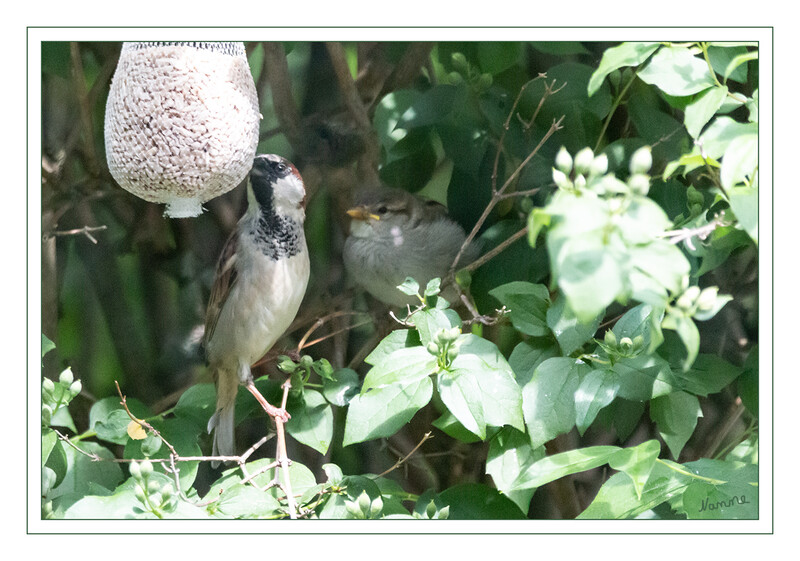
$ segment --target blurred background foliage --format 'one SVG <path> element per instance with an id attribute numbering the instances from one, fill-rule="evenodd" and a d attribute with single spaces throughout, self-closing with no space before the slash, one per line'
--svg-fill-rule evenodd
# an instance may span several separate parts
<path id="1" fill-rule="evenodd" d="M 245 43 L 263 114 L 258 152 L 284 154 L 300 168 L 309 192 L 306 229 L 312 261 L 312 278 L 303 307 L 281 348 L 292 349 L 317 320 L 335 312 L 367 308 L 362 296 L 352 291 L 342 268 L 341 251 L 347 227 L 345 212 L 356 189 L 382 182 L 447 203 L 452 216 L 469 232 L 490 200 L 493 166 L 500 137 L 505 135 L 497 174 L 502 180 L 531 152 L 554 121 L 564 116 L 562 126 L 540 149 L 511 188 L 520 191 L 540 189 L 534 196 L 508 199 L 495 206 L 479 237 L 488 250 L 524 227 L 531 207 L 542 205 L 553 189 L 550 169 L 561 145 L 573 153 L 586 146 L 609 154 L 610 171 L 643 144 L 653 145 L 655 176 L 692 146 L 676 107 L 639 79 L 625 93 L 618 75 L 606 80 L 591 98 L 586 86 L 609 43 L 562 42 L 322 43 Z M 54 379 L 68 365 L 83 382 L 83 390 L 71 408 L 79 431 L 86 427 L 88 410 L 95 401 L 115 394 L 114 381 L 156 413 L 170 409 L 188 386 L 209 380 L 198 346 L 216 258 L 246 203 L 242 186 L 206 204 L 207 212 L 195 219 L 167 220 L 161 207 L 144 201 L 117 187 L 106 167 L 103 136 L 105 101 L 122 44 L 105 42 L 42 43 L 42 332 L 57 345 L 44 359 L 45 375 Z M 729 239 L 730 251 L 709 277 L 734 299 L 715 319 L 700 325 L 702 348 L 740 366 L 757 339 L 757 248 L 745 240 Z M 445 438 L 433 439 L 400 473 L 414 492 L 472 481 L 485 482 L 486 442 L 469 444 Z M 425 410 L 391 439 L 331 449 L 325 457 L 296 443 L 288 455 L 314 470 L 331 460 L 348 473 L 380 473 L 413 448 L 436 415 Z M 498 304 L 487 291 L 513 280 L 547 283 L 549 267 L 543 247 L 532 250 L 523 237 L 473 275 L 472 291 L 479 310 L 490 314 Z M 351 367 L 362 373 L 361 356 L 375 329 L 345 314 L 328 319 L 310 338 L 330 337 L 303 350 L 315 358 L 327 358 L 335 368 Z M 737 395 L 725 390 L 702 401 L 703 417 L 681 457 L 694 460 L 713 446 Z M 593 427 L 581 437 L 575 430 L 562 438 L 561 449 L 621 441 L 632 445 L 658 436 L 646 414 L 637 426 L 618 431 Z M 687 177 L 654 182 L 651 194 L 672 218 L 684 210 Z M 558 518 L 581 510 L 559 501 L 563 482 L 555 481 L 533 515 Z M 485 328 L 483 336 L 496 342 L 506 356 L 518 341 L 518 333 L 503 325 Z M 574 477 L 578 497 L 591 499 L 604 478 L 595 470 Z M 753 72 L 733 85 L 751 95 L 758 78 Z M 260 367 L 258 373 L 281 377 L 272 362 Z M 526 83 L 515 117 L 507 121 L 513 102 Z M 253 441 L 245 425 L 236 431 L 243 442 Z M 340 436 L 344 416 L 335 422 Z"/>

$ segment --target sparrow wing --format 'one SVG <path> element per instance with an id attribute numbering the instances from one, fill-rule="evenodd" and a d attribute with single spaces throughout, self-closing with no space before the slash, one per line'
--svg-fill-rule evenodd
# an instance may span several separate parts
<path id="1" fill-rule="evenodd" d="M 238 277 L 237 268 L 237 255 L 238 237 L 235 229 L 226 242 L 221 254 L 216 268 L 215 281 L 212 287 L 207 308 L 205 322 L 205 338 L 206 348 L 213 335 L 220 313 Z"/>

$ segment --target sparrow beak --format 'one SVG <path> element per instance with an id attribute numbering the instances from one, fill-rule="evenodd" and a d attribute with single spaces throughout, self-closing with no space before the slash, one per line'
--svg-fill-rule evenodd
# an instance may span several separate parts
<path id="1" fill-rule="evenodd" d="M 379 216 L 371 213 L 363 206 L 358 206 L 360 207 L 355 207 L 348 210 L 346 212 L 349 216 L 357 220 L 366 221 L 369 219 L 376 220 L 376 221 L 380 220 Z"/>

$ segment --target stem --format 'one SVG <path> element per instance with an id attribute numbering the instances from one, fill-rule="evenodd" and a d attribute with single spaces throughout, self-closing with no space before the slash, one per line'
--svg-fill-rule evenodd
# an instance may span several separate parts
<path id="1" fill-rule="evenodd" d="M 628 83 L 623 87 L 618 96 L 614 101 L 610 110 L 604 122 L 596 144 L 593 151 L 597 153 L 612 118 L 623 98 L 635 80 L 638 74 L 638 69 L 634 71 L 632 76 Z"/>

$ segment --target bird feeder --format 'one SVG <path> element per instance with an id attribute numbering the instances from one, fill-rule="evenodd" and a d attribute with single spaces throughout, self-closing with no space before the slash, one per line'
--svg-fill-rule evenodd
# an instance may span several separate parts
<path id="1" fill-rule="evenodd" d="M 198 216 L 202 211 L 202 203 L 230 191 L 244 179 L 251 168 L 256 151 L 261 116 L 254 82 L 242 42 L 125 42 L 111 84 L 105 113 L 105 147 L 110 172 L 121 187 L 147 201 L 166 204 L 165 216 L 180 218 Z"/>

